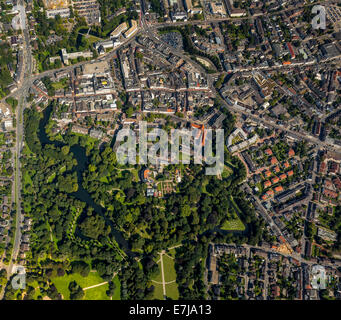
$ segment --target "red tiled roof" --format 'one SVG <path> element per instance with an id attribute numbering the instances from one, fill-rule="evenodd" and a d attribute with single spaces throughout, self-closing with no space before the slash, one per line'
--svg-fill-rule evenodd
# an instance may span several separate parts
<path id="1" fill-rule="evenodd" d="M 265 173 L 265 174 L 268 178 L 271 174 L 271 172 L 267 170 Z"/>
<path id="2" fill-rule="evenodd" d="M 280 192 L 283 191 L 283 187 L 281 186 L 277 186 L 275 189 L 276 192 Z"/>
<path id="3" fill-rule="evenodd" d="M 331 190 L 325 188 L 323 192 L 324 195 L 330 198 L 337 198 L 337 195 L 339 195 L 335 192 Z"/>
<path id="4" fill-rule="evenodd" d="M 274 184 L 279 182 L 279 178 L 278 177 L 274 177 L 272 180 L 272 181 Z"/>
<path id="5" fill-rule="evenodd" d="M 269 148 L 265 150 L 265 153 L 268 155 L 272 155 L 272 150 Z"/>
<path id="6" fill-rule="evenodd" d="M 271 186 L 271 182 L 268 180 L 264 182 L 264 186 L 265 188 Z"/>
<path id="7" fill-rule="evenodd" d="M 325 172 L 326 168 L 326 163 L 325 162 L 321 162 L 319 172 L 322 172 L 320 173 Z"/>
<path id="8" fill-rule="evenodd" d="M 275 192 L 271 189 L 266 192 L 268 195 L 273 195 L 274 193 Z"/>
<path id="9" fill-rule="evenodd" d="M 285 180 L 287 177 L 288 176 L 284 173 L 280 175 L 280 180 Z"/>

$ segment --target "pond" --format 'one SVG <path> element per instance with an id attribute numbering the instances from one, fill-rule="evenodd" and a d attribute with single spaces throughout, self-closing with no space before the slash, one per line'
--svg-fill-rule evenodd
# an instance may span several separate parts
<path id="1" fill-rule="evenodd" d="M 78 145 L 73 145 L 70 149 L 77 161 L 77 165 L 74 170 L 77 172 L 78 182 L 78 191 L 70 194 L 80 201 L 85 202 L 88 206 L 93 208 L 95 212 L 99 214 L 104 218 L 106 222 L 111 228 L 111 233 L 120 247 L 123 249 L 128 256 L 134 257 L 138 254 L 131 252 L 128 242 L 124 238 L 121 232 L 117 230 L 112 221 L 109 220 L 105 215 L 105 209 L 101 206 L 95 203 L 90 194 L 84 189 L 82 184 L 83 180 L 83 172 L 87 169 L 89 161 L 88 157 L 86 155 L 86 149 Z M 46 133 L 45 127 L 49 121 L 52 110 L 52 106 L 50 104 L 43 112 L 43 117 L 39 124 L 39 129 L 38 136 L 42 145 L 43 146 L 47 144 L 52 144 L 55 146 L 60 148 L 67 145 L 59 141 L 54 141 L 50 140 Z"/>

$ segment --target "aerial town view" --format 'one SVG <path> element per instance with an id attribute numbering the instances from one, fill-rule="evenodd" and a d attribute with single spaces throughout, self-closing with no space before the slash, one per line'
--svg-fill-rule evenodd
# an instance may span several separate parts
<path id="1" fill-rule="evenodd" d="M 0 0 L 0 300 L 108 300 L 127 301 L 203 300 L 208 308 L 196 309 L 197 314 L 210 315 L 210 302 L 236 300 L 341 300 L 341 1 L 289 0 Z M 136 314 L 147 312 L 137 308 Z"/>

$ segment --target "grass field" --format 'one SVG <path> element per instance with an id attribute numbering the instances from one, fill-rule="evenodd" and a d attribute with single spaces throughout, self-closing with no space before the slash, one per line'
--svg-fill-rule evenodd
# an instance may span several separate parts
<path id="1" fill-rule="evenodd" d="M 176 274 L 174 264 L 174 259 L 169 258 L 167 255 L 163 255 L 164 276 L 166 282 L 168 282 L 172 281 L 176 279 Z"/>
<path id="2" fill-rule="evenodd" d="M 172 298 L 170 299 L 176 300 L 180 297 L 179 296 L 178 286 L 176 282 L 174 282 L 166 285 L 166 289 L 167 297 Z"/>
<path id="3" fill-rule="evenodd" d="M 97 272 L 90 272 L 87 277 L 82 277 L 81 275 L 77 274 L 64 275 L 63 277 L 57 277 L 51 280 L 56 285 L 58 292 L 62 294 L 65 300 L 70 300 L 70 293 L 68 288 L 70 281 L 76 281 L 83 289 L 103 282 L 105 281 L 99 276 Z M 102 296 L 101 290 L 103 290 L 104 294 L 107 289 L 104 289 L 105 285 L 95 288 L 88 290 L 95 291 L 101 291 L 98 294 L 91 292 L 88 295 L 88 297 L 100 296 Z M 86 294 L 84 299 L 87 299 Z"/>
<path id="4" fill-rule="evenodd" d="M 162 300 L 164 299 L 163 294 L 163 292 L 162 285 L 154 283 L 153 284 L 154 288 L 155 286 L 154 295 L 154 299 Z"/>
<path id="5" fill-rule="evenodd" d="M 226 221 L 224 222 L 221 228 L 223 230 L 230 231 L 228 230 L 235 231 L 244 231 L 245 229 L 245 227 L 241 220 L 239 218 L 237 219 Z"/>
<path id="6" fill-rule="evenodd" d="M 169 255 L 163 254 L 162 256 L 164 271 L 164 278 L 165 282 L 166 296 L 173 299 L 178 299 L 179 295 L 177 282 L 175 282 L 176 278 L 176 273 L 174 265 L 174 259 L 171 258 L 175 252 L 175 251 L 167 254 Z M 155 289 L 153 298 L 162 300 L 164 299 L 163 294 L 162 275 L 161 270 L 161 262 L 158 262 L 160 272 L 153 280 L 152 278 Z"/>
<path id="7" fill-rule="evenodd" d="M 68 88 L 69 86 L 69 82 L 68 78 L 64 78 L 62 79 L 58 82 L 53 82 L 52 85 L 53 86 L 55 90 L 64 89 Z"/>
<path id="8" fill-rule="evenodd" d="M 112 300 L 120 300 L 120 295 L 121 287 L 120 282 L 118 276 L 115 276 L 114 280 L 113 280 L 116 286 L 115 292 L 113 298 L 112 296 Z"/>
<path id="9" fill-rule="evenodd" d="M 235 202 L 232 196 L 231 195 L 230 201 L 231 201 L 235 212 L 233 212 L 233 218 L 231 219 L 229 219 L 223 223 L 221 229 L 223 230 L 230 231 L 243 231 L 245 230 L 245 226 L 238 216 L 238 214 L 241 214 L 241 212 L 239 208 Z"/>
<path id="10" fill-rule="evenodd" d="M 32 181 L 30 176 L 28 172 L 28 171 L 25 170 L 25 172 L 23 176 L 25 185 L 32 185 Z"/>
<path id="11" fill-rule="evenodd" d="M 162 263 L 158 262 L 159 270 L 160 272 L 159 273 L 153 280 L 157 282 L 162 282 L 161 268 L 161 264 Z"/>
<path id="12" fill-rule="evenodd" d="M 61 278 L 54 278 L 53 282 L 56 286 L 59 292 L 63 294 L 64 299 L 69 299 L 69 295 L 68 288 L 69 283 L 74 280 L 84 288 L 104 282 L 97 273 L 90 272 L 88 277 L 84 278 L 77 274 L 65 276 Z M 97 287 L 84 290 L 85 294 L 83 300 L 110 300 L 106 293 L 108 289 L 108 283 Z M 120 300 L 120 282 L 117 275 L 113 280 L 116 286 L 115 293 L 111 300 Z M 40 294 L 39 288 L 36 289 L 35 298 Z M 35 282 L 33 286 L 37 287 L 39 285 Z"/>
<path id="13" fill-rule="evenodd" d="M 94 288 L 86 290 L 85 291 L 85 295 L 83 299 L 84 300 L 110 300 L 110 299 L 106 294 L 107 289 L 108 291 L 108 284 L 107 284 Z"/>

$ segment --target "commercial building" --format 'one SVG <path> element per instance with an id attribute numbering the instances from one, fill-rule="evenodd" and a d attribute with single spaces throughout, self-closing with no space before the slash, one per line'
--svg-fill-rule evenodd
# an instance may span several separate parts
<path id="1" fill-rule="evenodd" d="M 136 20 L 131 20 L 131 27 L 124 33 L 124 37 L 126 38 L 130 38 L 131 36 L 135 34 L 135 33 L 138 29 L 138 25 Z"/>
<path id="2" fill-rule="evenodd" d="M 122 33 L 128 29 L 128 27 L 127 22 L 124 22 L 118 26 L 110 35 L 110 38 L 118 38 Z"/>
<path id="3" fill-rule="evenodd" d="M 80 57 L 87 58 L 91 58 L 93 57 L 93 53 L 91 51 L 79 52 L 67 53 L 65 48 L 63 48 L 61 52 L 62 52 L 62 57 L 64 64 L 68 64 L 69 63 L 69 59 L 76 59 Z"/>
<path id="4" fill-rule="evenodd" d="M 184 0 L 184 6 L 188 13 L 191 13 L 192 11 L 192 0 Z"/>
<path id="5" fill-rule="evenodd" d="M 58 9 L 46 10 L 46 15 L 48 19 L 52 18 L 53 19 L 58 15 L 62 18 L 66 18 L 70 17 L 70 9 L 68 8 L 62 8 Z"/>
<path id="6" fill-rule="evenodd" d="M 241 17 L 246 16 L 246 11 L 241 9 L 235 8 L 233 4 L 233 0 L 226 0 L 226 4 L 228 13 L 229 13 L 230 17 Z"/>

